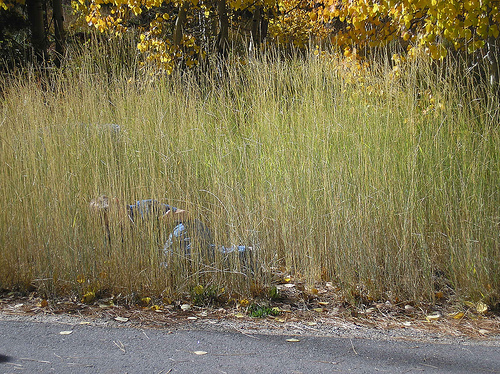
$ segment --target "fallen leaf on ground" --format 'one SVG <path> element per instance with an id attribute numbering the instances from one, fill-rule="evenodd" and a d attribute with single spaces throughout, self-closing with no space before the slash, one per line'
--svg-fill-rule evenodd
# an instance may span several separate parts
<path id="1" fill-rule="evenodd" d="M 203 351 L 194 351 L 193 353 L 197 355 L 204 355 L 208 353 L 209 352 Z"/>
<path id="2" fill-rule="evenodd" d="M 58 334 L 63 335 L 67 335 L 72 334 L 73 331 L 71 330 L 67 330 L 69 331 L 62 331 Z"/>
<path id="3" fill-rule="evenodd" d="M 324 309 L 322 308 L 314 308 L 313 311 L 320 313 L 324 311 Z"/>
<path id="4" fill-rule="evenodd" d="M 83 321 L 78 324 L 82 325 L 90 325 L 91 323 L 87 321 Z"/>
<path id="5" fill-rule="evenodd" d="M 439 312 L 434 312 L 426 316 L 426 320 L 429 321 L 434 321 L 439 320 L 442 316 L 443 315 Z"/>
<path id="6" fill-rule="evenodd" d="M 317 303 L 320 305 L 325 306 L 329 304 L 329 302 L 321 302 L 321 301 Z"/>
<path id="7" fill-rule="evenodd" d="M 291 339 L 286 339 L 287 342 L 298 342 L 301 340 L 294 338 L 289 338 Z"/>
<path id="8" fill-rule="evenodd" d="M 129 318 L 123 317 L 118 316 L 118 317 L 113 318 L 117 321 L 122 322 L 126 322 L 130 319 Z"/>
<path id="9" fill-rule="evenodd" d="M 191 305 L 189 304 L 183 304 L 180 306 L 181 310 L 186 311 L 190 310 L 191 309 Z"/>
<path id="10" fill-rule="evenodd" d="M 307 322 L 306 324 L 309 326 L 315 326 L 318 324 L 315 322 Z"/>
<path id="11" fill-rule="evenodd" d="M 93 302 L 95 298 L 95 293 L 92 291 L 88 291 L 90 292 L 85 293 L 82 298 L 81 301 L 84 303 L 88 304 Z"/>
<path id="12" fill-rule="evenodd" d="M 456 313 L 449 315 L 454 319 L 460 319 L 464 317 L 464 312 L 456 312 Z"/>
<path id="13" fill-rule="evenodd" d="M 481 302 L 478 302 L 476 305 L 476 311 L 481 314 L 486 312 L 488 311 L 488 307 L 485 303 Z"/>
<path id="14" fill-rule="evenodd" d="M 114 306 L 113 302 L 109 302 L 111 303 L 100 303 L 99 306 L 102 310 L 103 309 L 109 308 Z"/>
<path id="15" fill-rule="evenodd" d="M 415 311 L 415 308 L 413 306 L 409 305 L 405 305 L 404 309 L 405 309 L 406 312 L 411 312 Z"/>
<path id="16" fill-rule="evenodd" d="M 234 315 L 236 316 L 234 317 L 239 318 L 244 318 L 244 315 L 242 313 L 238 313 Z"/>
<path id="17" fill-rule="evenodd" d="M 196 320 L 199 318 L 192 316 L 187 317 L 188 320 Z"/>

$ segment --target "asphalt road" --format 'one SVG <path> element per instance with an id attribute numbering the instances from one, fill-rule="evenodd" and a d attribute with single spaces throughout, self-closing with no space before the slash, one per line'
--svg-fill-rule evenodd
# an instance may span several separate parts
<path id="1" fill-rule="evenodd" d="M 425 342 L 328 337 L 300 336 L 296 342 L 286 341 L 294 336 L 249 334 L 200 330 L 173 330 L 105 327 L 79 324 L 71 326 L 56 323 L 21 321 L 0 321 L 0 373 L 212 373 L 322 373 L 341 372 L 364 373 L 500 373 L 500 347 L 474 344 L 437 344 Z"/>

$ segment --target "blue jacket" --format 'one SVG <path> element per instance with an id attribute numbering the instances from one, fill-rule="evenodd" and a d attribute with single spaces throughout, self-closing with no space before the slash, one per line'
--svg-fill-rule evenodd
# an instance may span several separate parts
<path id="1" fill-rule="evenodd" d="M 174 214 L 178 209 L 167 204 L 161 203 L 155 200 L 151 199 L 137 201 L 135 204 L 127 205 L 127 209 L 128 215 L 131 221 L 134 222 L 136 218 L 147 219 L 151 216 L 158 218 L 162 216 L 171 210 Z"/>

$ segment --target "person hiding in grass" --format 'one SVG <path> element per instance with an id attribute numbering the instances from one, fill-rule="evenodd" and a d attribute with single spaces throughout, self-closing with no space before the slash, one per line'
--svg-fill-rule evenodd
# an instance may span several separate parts
<path id="1" fill-rule="evenodd" d="M 100 214 L 105 231 L 107 242 L 111 246 L 111 235 L 110 216 L 114 215 L 121 220 L 125 217 L 133 227 L 140 222 L 149 222 L 155 225 L 160 225 L 164 228 L 173 227 L 165 241 L 160 238 L 161 249 L 167 260 L 161 265 L 168 267 L 170 262 L 176 257 L 190 259 L 193 251 L 193 247 L 197 247 L 199 253 L 205 262 L 214 263 L 217 251 L 227 258 L 233 253 L 237 253 L 241 266 L 248 270 L 252 268 L 252 247 L 240 245 L 236 246 L 217 246 L 213 244 L 210 230 L 199 219 L 191 219 L 187 211 L 152 199 L 141 200 L 122 206 L 117 198 L 101 195 L 90 202 L 91 210 Z"/>

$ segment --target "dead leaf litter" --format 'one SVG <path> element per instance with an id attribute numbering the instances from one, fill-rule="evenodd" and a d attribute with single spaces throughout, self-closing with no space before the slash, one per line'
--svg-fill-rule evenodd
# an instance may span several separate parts
<path id="1" fill-rule="evenodd" d="M 358 338 L 420 340 L 444 343 L 484 344 L 500 346 L 500 315 L 488 309 L 485 304 L 444 303 L 429 305 L 395 301 L 362 303 L 354 307 L 317 288 L 307 294 L 302 287 L 283 286 L 280 290 L 280 299 L 268 301 L 258 318 L 250 316 L 250 307 L 258 301 L 245 299 L 225 306 L 198 306 L 186 299 L 168 304 L 157 303 L 150 307 L 144 306 L 144 300 L 132 305 L 116 300 L 94 300 L 89 304 L 77 299 L 41 299 L 34 294 L 26 296 L 13 292 L 0 293 L 0 320 L 26 320 L 56 322 L 71 325 L 95 325 L 177 329 L 208 329 L 222 331 L 237 331 L 247 335 L 269 334 L 294 336 L 291 340 L 305 335 Z M 70 334 L 73 329 L 66 329 L 59 334 Z"/>

